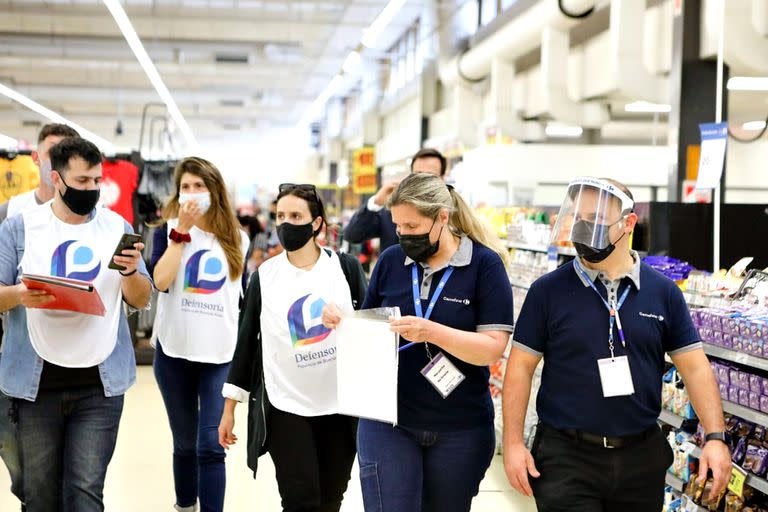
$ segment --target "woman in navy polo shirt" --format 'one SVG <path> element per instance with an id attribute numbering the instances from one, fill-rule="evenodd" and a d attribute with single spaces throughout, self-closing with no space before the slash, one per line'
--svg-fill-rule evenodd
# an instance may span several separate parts
<path id="1" fill-rule="evenodd" d="M 401 335 L 399 374 L 399 425 L 395 427 L 378 421 L 360 420 L 358 435 L 358 449 L 365 510 L 369 512 L 467 512 L 492 459 L 495 447 L 494 412 L 488 388 L 489 365 L 501 357 L 513 327 L 513 300 L 505 265 L 507 255 L 496 236 L 477 219 L 459 195 L 436 176 L 417 172 L 404 179 L 388 202 L 401 244 L 390 247 L 382 254 L 373 273 L 363 308 L 399 306 L 403 317 L 391 322 L 392 330 Z M 326 307 L 323 320 L 327 327 L 336 326 L 341 319 L 333 307 Z"/>

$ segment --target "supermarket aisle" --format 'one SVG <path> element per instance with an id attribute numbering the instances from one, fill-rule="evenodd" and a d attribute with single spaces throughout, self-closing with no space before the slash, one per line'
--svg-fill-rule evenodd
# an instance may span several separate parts
<path id="1" fill-rule="evenodd" d="M 172 512 L 173 498 L 171 464 L 171 436 L 162 402 L 150 367 L 139 367 L 138 381 L 128 394 L 115 456 L 108 474 L 105 492 L 107 512 L 132 512 L 139 510 L 153 512 Z M 245 408 L 241 407 L 236 431 L 241 437 L 241 443 L 230 452 L 228 459 L 228 493 L 225 510 L 232 512 L 251 510 L 280 511 L 280 503 L 271 462 L 268 456 L 261 459 L 258 477 L 254 482 L 245 464 Z M 535 505 L 518 497 L 506 482 L 500 458 L 496 457 L 472 508 L 473 512 L 535 512 Z M 362 502 L 355 468 L 342 512 L 362 512 Z M 0 466 L 0 511 L 14 511 L 16 502 L 9 494 L 9 478 L 4 466 Z"/>

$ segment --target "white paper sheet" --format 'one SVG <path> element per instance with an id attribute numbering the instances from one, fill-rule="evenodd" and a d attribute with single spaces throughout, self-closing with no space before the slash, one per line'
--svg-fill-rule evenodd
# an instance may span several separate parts
<path id="1" fill-rule="evenodd" d="M 399 316 L 399 309 L 364 310 L 346 314 L 337 329 L 337 370 L 339 413 L 347 415 L 397 424 L 398 354 L 398 339 L 396 334 L 389 330 L 388 316 Z"/>

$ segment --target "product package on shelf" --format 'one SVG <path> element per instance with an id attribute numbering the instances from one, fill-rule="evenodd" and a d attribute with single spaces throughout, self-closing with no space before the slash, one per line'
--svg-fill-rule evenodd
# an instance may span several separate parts
<path id="1" fill-rule="evenodd" d="M 722 399 L 756 411 L 768 414 L 768 376 L 756 369 L 746 369 L 737 365 L 713 360 L 711 365 L 717 381 Z"/>
<path id="2" fill-rule="evenodd" d="M 679 478 L 684 482 L 688 482 L 695 473 L 697 461 L 693 454 L 695 447 L 693 440 L 693 435 L 682 431 L 672 431 L 668 436 L 668 440 L 673 452 L 673 460 L 672 465 L 668 468 L 668 472 Z"/>
<path id="3" fill-rule="evenodd" d="M 642 261 L 672 280 L 678 282 L 688 279 L 690 273 L 696 269 L 686 262 L 667 256 L 646 256 Z"/>
<path id="4" fill-rule="evenodd" d="M 747 308 L 736 305 L 729 310 L 709 308 L 692 310 L 691 315 L 703 341 L 708 343 L 759 357 L 768 357 L 768 311 L 761 308 Z"/>
<path id="5" fill-rule="evenodd" d="M 682 377 L 678 373 L 676 368 L 671 367 L 663 377 L 662 390 L 662 407 L 676 415 L 686 419 L 695 419 L 696 415 L 689 398 L 687 391 L 683 385 Z"/>

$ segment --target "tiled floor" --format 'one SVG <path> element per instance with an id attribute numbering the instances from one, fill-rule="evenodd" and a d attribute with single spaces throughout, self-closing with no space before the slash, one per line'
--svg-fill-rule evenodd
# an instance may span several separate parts
<path id="1" fill-rule="evenodd" d="M 110 466 L 105 490 L 106 510 L 110 512 L 173 512 L 173 485 L 171 469 L 171 437 L 164 408 L 151 369 L 139 366 L 138 381 L 128 394 L 115 456 Z M 280 512 L 280 502 L 271 461 L 268 456 L 261 458 L 257 480 L 253 480 L 246 466 L 244 416 L 245 408 L 241 406 L 235 432 L 240 434 L 241 442 L 229 454 L 227 459 L 228 479 L 226 506 L 227 512 L 253 511 Z M 512 491 L 506 481 L 500 460 L 497 456 L 481 487 L 481 492 L 474 502 L 472 510 L 478 512 L 535 512 L 535 505 Z M 9 478 L 4 466 L 0 463 L 0 511 L 7 512 L 18 510 L 18 503 L 9 492 Z M 356 468 L 341 512 L 363 512 Z"/>

